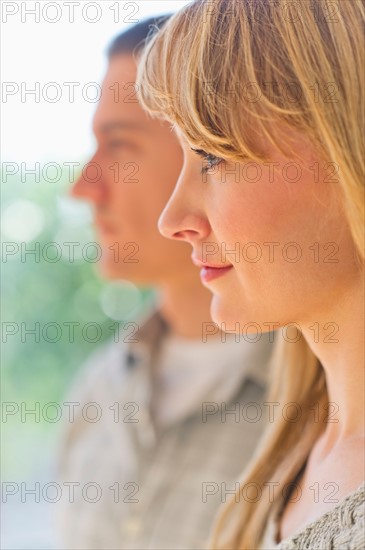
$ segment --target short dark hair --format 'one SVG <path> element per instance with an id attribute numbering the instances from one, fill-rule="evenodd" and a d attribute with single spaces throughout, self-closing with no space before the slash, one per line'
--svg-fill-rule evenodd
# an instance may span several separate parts
<path id="1" fill-rule="evenodd" d="M 149 36 L 162 27 L 168 20 L 171 16 L 171 14 L 156 17 L 152 17 L 144 20 L 132 26 L 132 27 L 116 36 L 111 43 L 107 50 L 107 56 L 109 60 L 116 55 L 125 53 L 130 54 L 137 53 L 144 45 Z"/>

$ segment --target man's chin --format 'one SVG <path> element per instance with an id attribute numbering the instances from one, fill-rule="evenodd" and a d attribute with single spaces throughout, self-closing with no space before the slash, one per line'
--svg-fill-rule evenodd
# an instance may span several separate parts
<path id="1" fill-rule="evenodd" d="M 143 277 L 140 273 L 136 273 L 134 269 L 126 269 L 125 264 L 118 264 L 114 262 L 102 261 L 98 266 L 98 271 L 101 277 L 108 280 L 112 281 L 117 280 L 124 280 L 129 281 L 137 286 L 149 286 L 153 285 L 153 281 L 146 281 L 146 275 L 144 272 Z"/>
<path id="2" fill-rule="evenodd" d="M 100 276 L 106 279 L 112 280 L 123 279 L 127 279 L 126 272 L 125 274 L 125 269 L 121 269 L 121 265 L 114 261 L 114 259 L 105 255 L 100 261 L 97 266 L 97 271 L 99 272 Z"/>

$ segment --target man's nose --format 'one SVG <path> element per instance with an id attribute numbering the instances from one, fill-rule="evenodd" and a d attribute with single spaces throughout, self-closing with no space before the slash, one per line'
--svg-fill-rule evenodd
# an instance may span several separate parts
<path id="1" fill-rule="evenodd" d="M 90 201 L 96 204 L 102 202 L 105 197 L 106 190 L 104 181 L 103 168 L 99 155 L 95 154 L 87 164 L 85 164 L 79 177 L 73 185 L 70 191 L 71 196 L 78 199 L 82 199 Z"/>

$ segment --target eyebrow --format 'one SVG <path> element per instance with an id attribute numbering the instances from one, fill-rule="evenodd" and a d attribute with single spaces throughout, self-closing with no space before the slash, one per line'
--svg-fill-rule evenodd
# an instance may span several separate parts
<path id="1" fill-rule="evenodd" d="M 117 130 L 138 131 L 146 131 L 145 127 L 139 124 L 132 121 L 112 121 L 102 124 L 100 127 L 100 131 L 105 134 L 110 133 Z"/>

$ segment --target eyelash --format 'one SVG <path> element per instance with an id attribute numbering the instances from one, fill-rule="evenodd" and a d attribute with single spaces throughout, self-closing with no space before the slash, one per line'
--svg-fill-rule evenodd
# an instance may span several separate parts
<path id="1" fill-rule="evenodd" d="M 196 154 L 202 158 L 207 161 L 207 165 L 202 167 L 201 174 L 205 174 L 214 167 L 219 166 L 223 161 L 224 163 L 224 159 L 221 158 L 211 154 L 205 152 L 204 150 L 191 148 Z"/>

